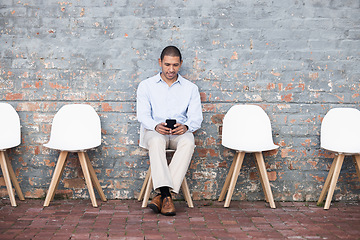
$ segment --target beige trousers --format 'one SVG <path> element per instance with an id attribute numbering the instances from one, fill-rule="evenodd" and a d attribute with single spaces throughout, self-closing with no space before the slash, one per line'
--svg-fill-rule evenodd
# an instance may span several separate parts
<path id="1" fill-rule="evenodd" d="M 163 135 L 155 131 L 146 130 L 144 138 L 145 143 L 148 147 L 150 161 L 151 173 L 154 190 L 156 190 L 161 187 L 170 187 L 171 191 L 178 193 L 190 163 L 194 151 L 195 145 L 193 133 L 187 132 L 182 135 Z M 174 149 L 175 151 L 169 165 L 168 165 L 166 157 L 166 149 Z"/>

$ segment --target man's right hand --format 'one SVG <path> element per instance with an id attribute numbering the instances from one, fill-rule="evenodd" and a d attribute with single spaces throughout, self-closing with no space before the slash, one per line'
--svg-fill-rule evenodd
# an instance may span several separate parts
<path id="1" fill-rule="evenodd" d="M 170 135 L 171 133 L 171 129 L 167 127 L 166 128 L 166 123 L 158 123 L 160 124 L 156 125 L 155 130 L 156 131 L 161 134 L 164 135 Z"/>

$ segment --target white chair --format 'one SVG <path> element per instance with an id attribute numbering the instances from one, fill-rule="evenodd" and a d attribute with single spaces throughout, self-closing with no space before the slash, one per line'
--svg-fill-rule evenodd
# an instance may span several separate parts
<path id="1" fill-rule="evenodd" d="M 352 155 L 354 161 L 357 174 L 360 181 L 360 111 L 354 108 L 334 108 L 327 113 L 324 118 L 321 125 L 320 144 L 322 148 L 336 153 L 336 155 L 331 166 L 326 180 L 318 201 L 318 205 L 322 204 L 326 193 L 328 191 L 325 204 L 323 209 L 329 209 L 336 185 L 345 155 Z"/>
<path id="2" fill-rule="evenodd" d="M 144 200 L 142 202 L 142 206 L 143 208 L 147 207 L 148 201 L 153 187 L 151 175 L 151 168 L 149 165 L 149 168 L 145 177 L 140 193 L 138 197 L 138 201 Z M 184 177 L 181 187 L 184 197 L 187 202 L 189 208 L 193 208 L 194 207 L 190 193 L 188 185 L 186 179 L 186 177 Z M 147 149 L 147 147 L 145 143 L 144 142 L 144 137 L 145 131 L 144 127 L 140 124 L 140 129 L 139 146 L 145 149 Z M 170 149 L 166 149 L 166 153 L 174 153 L 175 151 L 176 150 Z"/>
<path id="3" fill-rule="evenodd" d="M 21 141 L 21 133 L 20 120 L 18 115 L 14 108 L 10 104 L 6 103 L 0 103 L 0 158 L 1 169 L 4 177 L 5 183 L 10 200 L 12 206 L 16 206 L 16 203 L 11 181 L 13 182 L 16 192 L 20 200 L 25 200 L 23 194 L 21 190 L 10 161 L 7 154 L 6 150 L 20 145 Z"/>
<path id="4" fill-rule="evenodd" d="M 45 201 L 44 206 L 48 206 L 51 200 L 53 199 L 65 166 L 67 156 L 69 152 L 77 152 L 79 157 L 80 162 L 93 207 L 97 207 L 97 204 L 93 187 L 93 183 L 99 194 L 102 201 L 106 201 L 106 199 L 86 151 L 101 145 L 101 125 L 99 117 L 95 110 L 90 105 L 84 104 L 70 104 L 62 107 L 55 115 L 53 119 L 50 138 L 49 142 L 43 146 L 53 149 L 60 150 L 60 155 L 57 163 L 55 169 Z"/>
<path id="5" fill-rule="evenodd" d="M 236 150 L 235 156 L 226 179 L 218 201 L 223 201 L 227 191 L 228 191 L 224 206 L 225 207 L 229 207 L 231 199 L 244 158 L 245 153 L 254 153 L 256 158 L 256 165 L 259 171 L 260 178 L 265 196 L 265 200 L 269 202 L 271 208 L 276 208 L 273 197 L 266 169 L 263 157 L 262 152 L 276 149 L 279 147 L 273 143 L 270 120 L 265 112 L 261 107 L 254 105 L 235 105 L 227 112 L 223 119 L 222 138 L 222 145 L 231 149 Z"/>

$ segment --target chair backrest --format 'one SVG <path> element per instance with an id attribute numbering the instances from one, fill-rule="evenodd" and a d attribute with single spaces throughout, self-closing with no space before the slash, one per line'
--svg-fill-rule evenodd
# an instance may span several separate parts
<path id="1" fill-rule="evenodd" d="M 62 107 L 55 115 L 53 119 L 50 138 L 49 142 L 43 146 L 64 151 L 81 151 L 93 148 L 99 146 L 101 143 L 101 125 L 99 116 L 91 106 L 86 104 L 69 104 Z"/>
<path id="2" fill-rule="evenodd" d="M 236 105 L 231 107 L 224 117 L 223 121 L 222 136 L 222 145 L 228 148 L 246 152 L 259 152 L 271 150 L 278 148 L 278 146 L 273 143 L 271 126 L 270 119 L 262 108 L 256 105 Z"/>
<path id="3" fill-rule="evenodd" d="M 329 110 L 323 119 L 321 126 L 320 143 L 321 147 L 328 150 L 341 153 L 348 154 L 360 153 L 360 111 L 354 108 L 336 108 Z"/>
<path id="4" fill-rule="evenodd" d="M 21 141 L 21 132 L 20 121 L 18 113 L 16 111 L 10 104 L 1 102 L 3 103 L 0 103 L 0 150 L 4 150 L 10 148 L 20 145 Z"/>
<path id="5" fill-rule="evenodd" d="M 140 124 L 140 128 L 139 141 L 139 146 L 143 148 L 147 149 L 147 147 L 144 140 L 145 130 L 145 129 L 142 124 Z"/>

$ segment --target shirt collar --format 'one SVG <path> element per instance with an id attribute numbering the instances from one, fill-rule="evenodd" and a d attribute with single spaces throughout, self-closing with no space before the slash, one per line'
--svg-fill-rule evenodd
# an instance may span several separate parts
<path id="1" fill-rule="evenodd" d="M 158 83 L 162 81 L 162 82 L 166 82 L 161 78 L 161 73 L 160 71 L 157 75 L 156 79 L 156 83 Z M 178 76 L 177 81 L 173 82 L 175 83 L 179 82 L 177 83 L 182 84 L 183 78 L 178 72 Z"/>

